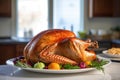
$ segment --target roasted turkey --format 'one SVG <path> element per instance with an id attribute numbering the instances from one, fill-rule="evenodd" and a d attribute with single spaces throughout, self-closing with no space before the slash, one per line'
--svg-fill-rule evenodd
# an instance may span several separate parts
<path id="1" fill-rule="evenodd" d="M 35 63 L 39 61 L 41 61 L 47 63 L 55 62 L 61 64 L 79 64 L 82 60 L 83 62 L 86 61 L 91 61 L 95 59 L 96 59 L 96 55 L 94 51 L 94 50 L 89 49 L 89 47 L 97 48 L 98 46 L 97 42 L 92 42 L 89 40 L 84 41 L 76 37 L 74 33 L 68 30 L 56 29 L 52 29 L 50 30 L 46 30 L 42 32 L 39 33 L 39 34 L 32 38 L 30 42 L 25 46 L 24 51 L 24 56 L 27 61 L 28 62 Z"/>

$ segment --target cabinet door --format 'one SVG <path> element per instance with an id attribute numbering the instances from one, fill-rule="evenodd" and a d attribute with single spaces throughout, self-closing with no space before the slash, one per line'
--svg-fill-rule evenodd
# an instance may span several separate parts
<path id="1" fill-rule="evenodd" d="M 11 0 L 0 0 L 0 17 L 11 17 L 11 6 L 12 4 Z"/>
<path id="2" fill-rule="evenodd" d="M 116 17 L 120 17 L 120 0 L 114 0 L 113 5 L 114 5 L 113 8 L 113 16 Z"/>
<path id="3" fill-rule="evenodd" d="M 89 0 L 89 17 L 120 17 L 120 0 Z"/>
<path id="4" fill-rule="evenodd" d="M 15 49 L 15 45 L 0 45 L 0 64 L 5 64 L 6 60 L 11 59 L 9 58 L 14 58 L 15 56 L 16 50 Z"/>
<path id="5" fill-rule="evenodd" d="M 23 52 L 24 48 L 26 45 L 27 44 L 17 44 L 16 47 L 16 57 L 21 56 L 23 56 Z"/>
<path id="6" fill-rule="evenodd" d="M 112 47 L 120 48 L 120 44 L 118 44 L 112 43 Z"/>

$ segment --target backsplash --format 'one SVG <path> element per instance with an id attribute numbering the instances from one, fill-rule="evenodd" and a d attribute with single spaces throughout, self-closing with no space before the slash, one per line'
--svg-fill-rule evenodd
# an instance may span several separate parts
<path id="1" fill-rule="evenodd" d="M 3 36 L 11 36 L 11 19 L 9 18 L 0 18 L 0 37 Z"/>

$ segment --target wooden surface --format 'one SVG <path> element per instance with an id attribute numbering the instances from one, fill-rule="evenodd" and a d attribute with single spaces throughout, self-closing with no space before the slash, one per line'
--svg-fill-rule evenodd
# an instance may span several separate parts
<path id="1" fill-rule="evenodd" d="M 12 10 L 11 8 L 12 4 L 11 0 L 0 0 L 0 17 L 11 17 L 11 11 L 12 13 L 11 9 Z"/>
<path id="2" fill-rule="evenodd" d="M 24 55 L 23 54 L 23 50 L 26 44 L 3 44 L 5 45 L 0 45 L 0 65 L 3 64 L 5 64 L 6 60 L 11 59 L 9 58 L 14 58 L 20 56 Z"/>
<path id="3" fill-rule="evenodd" d="M 95 17 L 120 17 L 120 0 L 89 0 L 89 17 L 92 17 L 90 18 Z"/>

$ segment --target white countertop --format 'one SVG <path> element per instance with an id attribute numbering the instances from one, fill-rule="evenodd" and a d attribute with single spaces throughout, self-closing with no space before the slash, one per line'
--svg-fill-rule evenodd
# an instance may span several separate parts
<path id="1" fill-rule="evenodd" d="M 65 73 L 63 74 L 43 73 L 32 72 L 23 70 L 18 70 L 20 69 L 11 66 L 5 65 L 0 65 L 0 80 L 120 80 L 120 70 L 119 66 L 120 68 L 120 63 L 114 62 L 113 62 L 105 68 L 105 74 L 97 70 L 89 71 L 88 72 L 74 73 L 65 74 Z"/>

